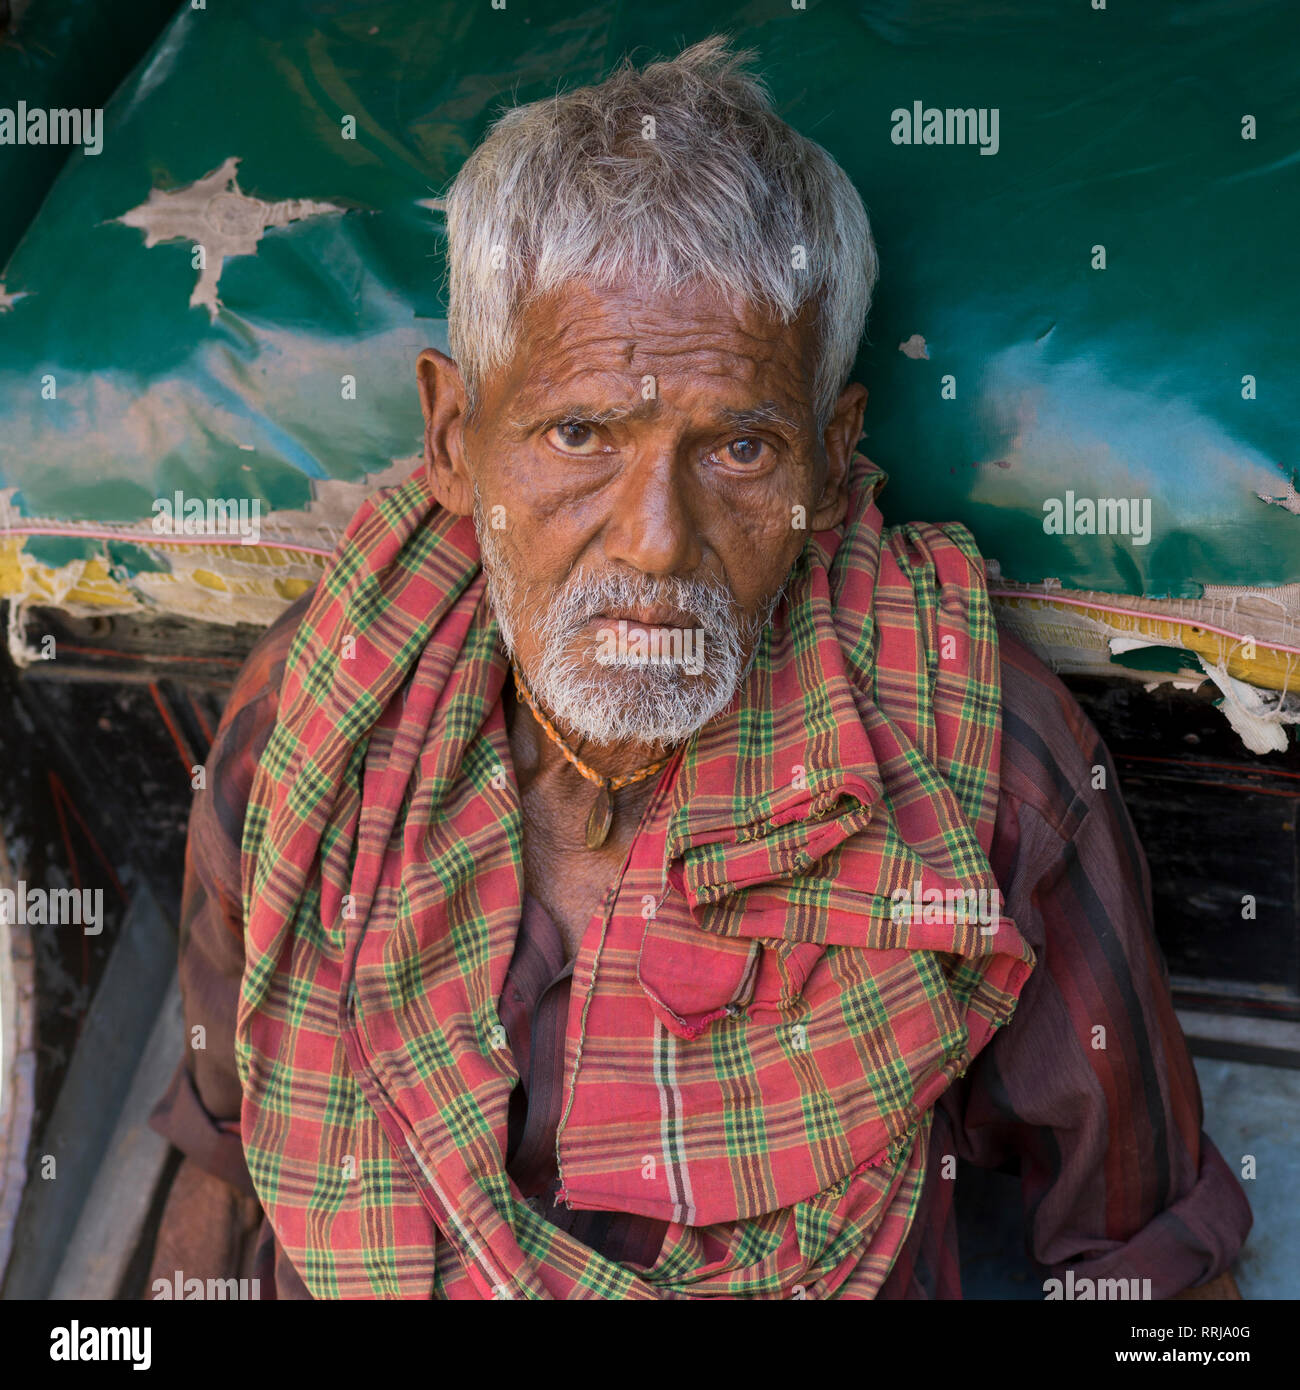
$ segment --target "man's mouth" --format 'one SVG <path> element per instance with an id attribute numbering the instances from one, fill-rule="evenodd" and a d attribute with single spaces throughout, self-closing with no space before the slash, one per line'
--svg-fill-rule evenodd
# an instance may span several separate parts
<path id="1" fill-rule="evenodd" d="M 638 627 L 648 630 L 657 629 L 687 629 L 697 627 L 695 620 L 676 610 L 648 608 L 609 611 L 594 615 L 590 622 L 594 624 L 603 622 L 608 624 L 623 623 L 629 628 Z"/>

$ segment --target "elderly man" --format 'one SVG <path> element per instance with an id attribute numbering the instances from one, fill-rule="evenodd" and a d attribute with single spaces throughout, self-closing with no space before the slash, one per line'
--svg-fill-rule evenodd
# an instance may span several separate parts
<path id="1" fill-rule="evenodd" d="M 1232 1295 L 1229 1267 L 1251 1223 L 1242 1191 L 1201 1128 L 1200 1097 L 1152 933 L 1147 872 L 1103 745 L 1065 689 L 993 620 L 977 549 L 959 525 L 883 527 L 875 499 L 884 475 L 856 452 L 868 391 L 849 379 L 877 270 L 861 198 L 830 156 L 782 123 L 738 56 L 715 38 L 666 61 L 506 114 L 465 164 L 448 197 L 450 357 L 430 348 L 417 365 L 426 426 L 424 468 L 361 508 L 321 581 L 261 641 L 233 691 L 191 821 L 181 957 L 188 1022 L 205 1030 L 155 1117 L 187 1155 L 169 1201 L 153 1273 L 253 1275 L 276 1297 L 960 1297 L 952 1195 L 959 1160 L 1021 1173 L 1031 1251 L 1051 1275 L 1143 1281 L 1147 1297 Z"/>

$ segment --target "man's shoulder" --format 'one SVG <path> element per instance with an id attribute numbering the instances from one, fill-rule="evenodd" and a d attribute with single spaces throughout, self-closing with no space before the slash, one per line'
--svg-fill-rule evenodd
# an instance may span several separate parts
<path id="1" fill-rule="evenodd" d="M 310 592 L 289 606 L 258 638 L 237 675 L 205 761 L 206 775 L 194 799 L 190 815 L 186 864 L 186 894 L 193 906 L 202 892 L 214 897 L 221 906 L 217 918 L 237 936 L 242 932 L 242 909 L 240 903 L 240 851 L 246 807 L 257 767 L 276 722 L 280 684 L 291 644 L 310 601 Z"/>
<path id="2" fill-rule="evenodd" d="M 258 762 L 276 722 L 280 687 L 292 643 L 309 605 L 313 591 L 309 590 L 280 614 L 254 644 L 237 675 L 225 705 L 209 757 L 210 781 L 223 792 L 222 800 L 237 801 L 246 796 Z"/>
<path id="3" fill-rule="evenodd" d="M 1002 700 L 1001 795 L 1030 806 L 1063 835 L 1071 833 L 1086 812 L 1095 782 L 1097 768 L 1108 763 L 1108 756 L 1099 734 L 1070 690 L 1008 625 L 998 620 Z"/>
<path id="4" fill-rule="evenodd" d="M 259 700 L 276 701 L 293 640 L 302 622 L 315 588 L 302 595 L 287 607 L 255 642 L 236 677 L 226 704 L 224 722 L 234 718 L 240 710 Z"/>

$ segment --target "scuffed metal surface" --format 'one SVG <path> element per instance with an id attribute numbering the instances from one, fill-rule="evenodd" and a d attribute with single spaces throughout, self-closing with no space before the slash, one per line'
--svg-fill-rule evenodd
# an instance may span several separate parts
<path id="1" fill-rule="evenodd" d="M 1281 507 L 1295 515 L 1300 516 L 1300 495 L 1291 479 L 1284 479 L 1281 492 L 1274 493 L 1265 493 L 1257 490 L 1256 495 L 1264 502 Z"/>
<path id="2" fill-rule="evenodd" d="M 267 230 L 314 216 L 342 213 L 347 210 L 336 204 L 300 198 L 270 202 L 244 194 L 236 181 L 240 157 L 231 156 L 205 177 L 173 190 L 152 189 L 146 202 L 125 212 L 117 221 L 145 232 L 145 248 L 176 240 L 189 242 L 202 250 L 204 261 L 188 303 L 192 306 L 204 305 L 214 320 L 220 307 L 219 284 L 224 263 L 229 258 L 256 254 L 258 244 Z"/>
<path id="3" fill-rule="evenodd" d="M 95 528 L 102 553 L 59 566 L 45 565 L 28 553 L 23 534 L 4 535 L 7 529 L 43 525 L 56 534 L 79 539 L 88 529 L 76 523 L 17 517 L 10 506 L 12 490 L 0 490 L 0 593 L 9 597 L 8 645 L 13 661 L 23 667 L 41 658 L 23 635 L 23 615 L 31 606 L 57 607 L 76 617 L 145 610 L 228 625 L 245 624 L 269 625 L 281 611 L 316 582 L 344 530 L 362 501 L 376 490 L 403 482 L 423 461 L 413 454 L 356 483 L 330 479 L 316 484 L 314 500 L 303 510 L 275 510 L 262 517 L 258 544 L 167 544 L 146 524 Z M 150 551 L 162 567 L 154 571 L 113 564 L 107 537 Z"/>
<path id="4" fill-rule="evenodd" d="M 1226 25 L 1216 5 L 1187 14 L 1131 7 L 997 14 L 1000 42 L 984 64 L 1003 106 L 999 154 L 893 145 L 889 109 L 925 91 L 941 105 L 967 81 L 972 44 L 997 6 L 905 7 L 883 28 L 871 7 L 824 6 L 759 22 L 745 5 L 606 7 L 577 27 L 562 0 L 537 0 L 524 27 L 441 0 L 419 7 L 382 0 L 359 9 L 312 0 L 227 0 L 198 12 L 183 5 L 148 59 L 105 108 L 103 155 L 70 161 L 2 275 L 9 295 L 28 294 L 0 316 L 0 487 L 17 487 L 23 515 L 132 523 L 173 488 L 261 500 L 264 510 L 305 506 L 312 480 L 360 477 L 415 447 L 421 428 L 413 365 L 422 346 L 445 347 L 445 191 L 500 106 L 602 78 L 621 51 L 723 28 L 754 47 L 781 113 L 829 149 L 863 192 L 881 253 L 882 277 L 858 368 L 868 387 L 867 452 L 891 477 L 881 501 L 888 521 L 962 519 L 1011 580 L 1054 578 L 1077 589 L 1195 599 L 1207 584 L 1300 582 L 1300 518 L 1272 499 L 1293 487 L 1295 422 L 1288 395 L 1300 283 L 1290 270 L 1296 187 L 1286 160 L 1294 83 L 1285 0 L 1264 0 Z M 1067 490 L 1152 501 L 1150 543 L 1044 533 L 1042 505 Z M 237 252 L 203 278 L 191 264 L 191 239 L 214 234 Z M 1217 80 L 1226 66 L 1251 71 L 1252 139 L 1240 139 L 1241 95 Z M 1097 141 L 1097 128 L 1142 132 L 1135 142 Z M 39 377 L 57 379 L 58 402 L 40 397 Z M 1240 258 L 1241 226 L 1254 227 L 1250 257 Z M 190 200 L 179 225 L 164 198 Z M 228 101 L 235 71 L 249 100 Z"/>
<path id="5" fill-rule="evenodd" d="M 1288 745 L 1286 725 L 1300 725 L 1300 694 L 1290 695 L 1278 692 L 1260 690 L 1227 674 L 1223 665 L 1211 662 L 1202 656 L 1198 658 L 1209 678 L 1222 693 L 1220 707 L 1248 750 L 1256 754 L 1285 751 Z"/>
<path id="6" fill-rule="evenodd" d="M 1220 708 L 1251 752 L 1281 751 L 1287 747 L 1287 727 L 1300 725 L 1300 583 L 1267 590 L 1241 586 L 1207 586 L 1202 599 L 1165 600 L 1054 589 L 1050 586 L 1013 585 L 996 578 L 990 584 L 1000 618 L 1060 674 L 1120 676 L 1139 681 L 1151 689 L 1168 682 L 1181 689 L 1196 689 L 1211 679 L 1221 692 Z M 1185 664 L 1175 674 L 1115 663 L 1113 656 L 1141 651 L 1145 647 L 1191 652 L 1200 671 Z"/>

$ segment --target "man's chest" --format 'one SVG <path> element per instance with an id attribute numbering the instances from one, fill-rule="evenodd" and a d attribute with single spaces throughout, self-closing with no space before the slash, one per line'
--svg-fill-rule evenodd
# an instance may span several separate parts
<path id="1" fill-rule="evenodd" d="M 569 961 L 576 956 L 588 926 L 621 875 L 648 797 L 638 788 L 632 798 L 622 797 L 607 841 L 596 850 L 585 845 L 585 825 L 590 799 L 558 794 L 553 788 L 535 783 L 524 791 L 521 800 L 523 828 L 522 847 L 526 891 L 544 905 L 559 928 Z"/>
<path id="2" fill-rule="evenodd" d="M 590 920 L 618 875 L 626 852 L 626 846 L 616 847 L 614 855 L 605 846 L 599 851 L 575 851 L 557 846 L 544 817 L 525 813 L 523 847 L 525 890 L 545 906 L 559 929 L 568 961 L 576 956 Z"/>

